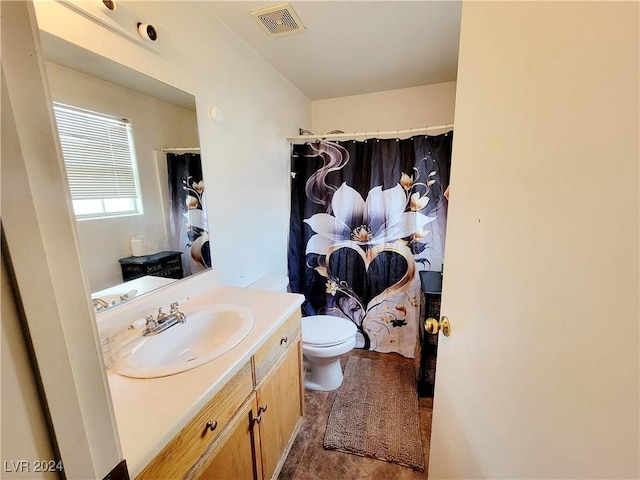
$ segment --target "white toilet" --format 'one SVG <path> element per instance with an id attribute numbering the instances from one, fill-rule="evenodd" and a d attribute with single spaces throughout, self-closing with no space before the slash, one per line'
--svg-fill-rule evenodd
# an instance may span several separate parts
<path id="1" fill-rule="evenodd" d="M 341 356 L 353 349 L 356 342 L 356 327 L 352 322 L 342 318 L 325 315 L 302 317 L 303 352 L 305 363 L 305 387 L 313 390 L 330 391 L 336 389 L 341 386 L 343 379 L 343 374 L 340 362 Z"/>
<path id="2" fill-rule="evenodd" d="M 302 317 L 302 337 L 305 372 L 305 388 L 323 391 L 329 391 L 334 390 L 341 386 L 343 379 L 343 374 L 340 362 L 341 356 L 353 349 L 356 342 L 356 327 L 351 321 L 337 317 L 325 315 Z M 260 279 L 249 286 L 249 288 L 287 292 L 288 278 L 283 276 L 268 276 Z"/>

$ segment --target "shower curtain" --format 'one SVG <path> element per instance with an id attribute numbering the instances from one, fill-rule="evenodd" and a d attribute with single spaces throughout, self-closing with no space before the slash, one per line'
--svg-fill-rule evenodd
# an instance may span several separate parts
<path id="1" fill-rule="evenodd" d="M 211 266 L 208 228 L 204 197 L 205 192 L 200 155 L 191 153 L 183 154 L 177 154 L 167 153 L 169 205 L 169 235 L 170 249 L 183 252 L 182 261 L 184 276 L 188 276 Z"/>
<path id="2" fill-rule="evenodd" d="M 327 314 L 348 319 L 357 326 L 357 347 L 382 352 L 396 352 L 410 358 L 414 357 L 420 308 L 419 270 L 442 270 L 447 201 L 443 194 L 448 186 L 453 132 L 436 136 L 418 136 L 407 139 L 374 139 L 342 142 L 324 141 L 292 146 L 291 210 L 288 266 L 291 291 L 304 294 L 306 299 L 303 309 L 305 315 Z"/>

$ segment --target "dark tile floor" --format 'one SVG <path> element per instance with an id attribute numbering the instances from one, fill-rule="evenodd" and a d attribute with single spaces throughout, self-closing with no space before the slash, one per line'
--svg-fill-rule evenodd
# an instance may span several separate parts
<path id="1" fill-rule="evenodd" d="M 328 418 L 337 391 L 329 392 L 321 392 L 305 389 L 306 412 L 302 427 L 292 447 L 279 476 L 279 480 L 321 480 L 364 479 L 423 480 L 427 478 L 427 470 L 420 472 L 394 464 L 375 459 L 323 449 L 323 439 Z M 432 398 L 419 398 L 421 431 L 425 457 L 425 465 L 428 465 L 432 407 Z M 349 355 L 355 355 L 370 358 L 384 357 L 385 361 L 402 363 L 404 362 L 413 363 L 413 359 L 408 359 L 396 354 L 383 354 L 355 349 L 343 357 L 343 368 Z"/>

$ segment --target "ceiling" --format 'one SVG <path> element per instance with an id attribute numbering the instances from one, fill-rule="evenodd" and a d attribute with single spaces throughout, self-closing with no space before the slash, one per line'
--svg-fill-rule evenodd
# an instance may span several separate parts
<path id="1" fill-rule="evenodd" d="M 294 1 L 290 3 L 305 27 L 304 31 L 271 37 L 250 14 L 251 11 L 283 3 L 278 1 L 205 1 L 204 6 L 229 26 L 236 34 L 306 95 L 311 101 L 452 81 L 456 79 L 461 7 L 461 1 Z"/>

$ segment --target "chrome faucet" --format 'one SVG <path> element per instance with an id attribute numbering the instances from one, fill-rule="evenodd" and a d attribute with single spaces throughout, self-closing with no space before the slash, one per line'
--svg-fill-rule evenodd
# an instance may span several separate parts
<path id="1" fill-rule="evenodd" d="M 119 299 L 112 299 L 109 303 L 102 297 L 93 298 L 93 306 L 96 313 L 103 311 L 124 303 L 132 299 L 137 294 L 137 290 L 133 289 L 119 296 Z"/>
<path id="2" fill-rule="evenodd" d="M 143 336 L 156 335 L 179 323 L 186 323 L 186 315 L 178 310 L 179 305 L 177 301 L 170 304 L 170 312 L 166 315 L 162 310 L 162 306 L 158 310 L 157 316 L 154 320 L 153 315 L 146 316 L 146 327 L 143 332 Z"/>
<path id="3" fill-rule="evenodd" d="M 97 311 L 108 308 L 110 305 L 104 299 L 100 298 L 96 298 L 94 300 L 93 298 L 93 303 L 94 309 L 95 307 Z"/>

